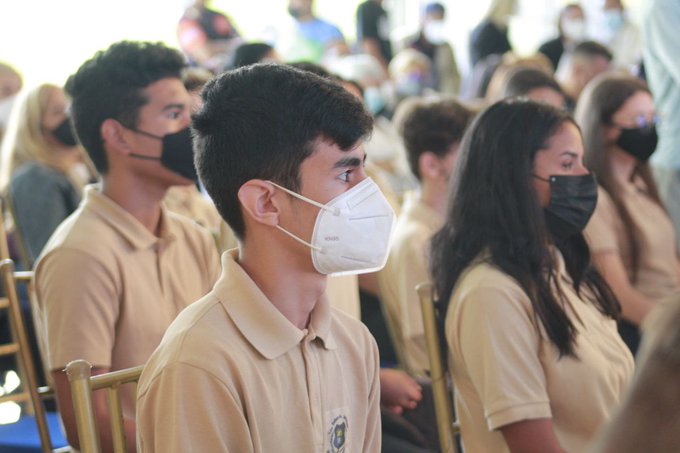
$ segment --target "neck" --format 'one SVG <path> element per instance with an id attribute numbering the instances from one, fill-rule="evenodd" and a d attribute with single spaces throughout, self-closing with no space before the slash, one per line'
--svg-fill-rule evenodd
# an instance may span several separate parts
<path id="1" fill-rule="evenodd" d="M 250 228 L 239 254 L 239 263 L 269 300 L 292 324 L 301 329 L 307 328 L 312 310 L 324 295 L 326 287 L 326 276 L 318 273 L 312 266 L 309 251 L 305 246 L 298 244 L 291 238 L 285 237 L 285 233 L 268 228 Z M 300 252 L 292 252 L 291 247 L 299 248 Z"/>
<path id="2" fill-rule="evenodd" d="M 630 184 L 630 179 L 637 164 L 637 159 L 615 145 L 611 145 L 609 152 L 609 158 L 611 169 L 616 180 L 621 184 Z"/>
<path id="3" fill-rule="evenodd" d="M 161 188 L 151 184 L 138 178 L 130 177 L 130 174 L 113 175 L 109 174 L 104 176 L 102 184 L 102 193 L 127 211 L 143 225 L 153 234 L 158 236 L 159 232 L 161 209 L 161 203 L 168 188 Z"/>
<path id="4" fill-rule="evenodd" d="M 419 197 L 422 202 L 437 212 L 443 217 L 446 211 L 448 195 L 447 192 L 447 185 L 445 182 L 431 181 L 423 181 L 421 185 L 420 193 Z"/>

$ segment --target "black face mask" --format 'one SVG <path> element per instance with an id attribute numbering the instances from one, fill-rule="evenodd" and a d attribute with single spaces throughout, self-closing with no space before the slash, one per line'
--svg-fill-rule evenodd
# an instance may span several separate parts
<path id="1" fill-rule="evenodd" d="M 198 177 L 193 160 L 193 146 L 190 128 L 187 127 L 175 133 L 159 136 L 142 131 L 133 129 L 132 130 L 140 134 L 157 139 L 162 141 L 162 152 L 161 157 L 146 156 L 141 154 L 131 153 L 130 156 L 135 158 L 151 160 L 159 160 L 163 166 L 184 177 L 194 182 L 198 182 Z"/>
<path id="2" fill-rule="evenodd" d="M 597 203 L 597 184 L 592 174 L 576 175 L 552 175 L 547 180 L 536 176 L 535 177 L 550 183 L 551 193 L 550 203 L 544 210 L 546 225 L 556 243 L 579 233 L 584 229 L 593 213 Z"/>
<path id="3" fill-rule="evenodd" d="M 636 158 L 640 162 L 645 163 L 651 156 L 655 150 L 658 142 L 657 127 L 653 124 L 648 126 L 640 128 L 621 128 L 621 133 L 616 143 L 622 150 Z"/>
<path id="4" fill-rule="evenodd" d="M 75 135 L 71 126 L 69 117 L 66 117 L 55 129 L 51 131 L 52 134 L 57 141 L 66 146 L 72 147 L 77 145 L 77 140 Z"/>
<path id="5" fill-rule="evenodd" d="M 288 12 L 293 18 L 298 19 L 303 16 L 304 16 L 306 12 L 303 8 L 299 7 L 288 6 Z"/>

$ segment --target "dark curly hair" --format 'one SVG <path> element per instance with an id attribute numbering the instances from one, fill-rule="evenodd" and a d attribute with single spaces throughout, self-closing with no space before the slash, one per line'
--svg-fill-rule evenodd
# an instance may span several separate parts
<path id="1" fill-rule="evenodd" d="M 360 101 L 333 80 L 285 65 L 271 64 L 256 64 L 223 73 L 209 82 L 202 91 L 203 106 L 193 117 L 195 164 L 201 179 L 221 215 L 240 239 L 244 239 L 246 233 L 237 192 L 243 184 L 252 179 L 270 180 L 294 191 L 300 189 L 299 169 L 302 162 L 314 152 L 318 140 L 326 140 L 347 151 L 352 149 L 372 131 L 372 119 Z"/>
<path id="2" fill-rule="evenodd" d="M 112 45 L 107 49 L 96 53 L 93 58 L 81 65 L 77 72 L 68 79 L 65 88 L 72 100 L 71 112 L 75 130 L 82 144 L 86 149 L 100 174 L 106 174 L 108 165 L 100 131 L 101 125 L 106 119 L 112 118 L 117 120 L 126 127 L 136 127 L 139 111 L 148 101 L 143 92 L 146 87 L 159 80 L 166 78 L 181 78 L 181 71 L 186 66 L 184 58 L 179 52 L 160 43 L 122 41 Z"/>

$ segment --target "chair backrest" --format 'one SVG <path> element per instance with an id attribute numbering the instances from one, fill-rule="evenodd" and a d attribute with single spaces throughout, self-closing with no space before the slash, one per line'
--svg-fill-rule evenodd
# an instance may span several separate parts
<path id="1" fill-rule="evenodd" d="M 440 343 L 440 336 L 433 296 L 433 288 L 431 283 L 421 283 L 415 287 L 421 302 L 425 335 L 430 363 L 430 374 L 441 449 L 441 453 L 458 453 L 456 438 L 459 429 L 457 424 L 454 420 L 452 407 L 453 403 L 451 388 L 446 363 L 443 359 Z"/>
<path id="2" fill-rule="evenodd" d="M 28 337 L 21 312 L 19 299 L 17 293 L 13 260 L 3 258 L 0 262 L 0 277 L 5 295 L 0 301 L 0 309 L 8 309 L 12 342 L 4 345 L 0 345 L 0 355 L 15 355 L 17 360 L 24 391 L 0 397 L 0 403 L 7 401 L 23 402 L 30 403 L 30 408 L 35 417 L 41 442 L 42 452 L 52 452 L 52 445 L 44 407 L 38 389 L 37 376 L 30 349 Z"/>
<path id="3" fill-rule="evenodd" d="M 120 394 L 121 385 L 138 382 L 143 369 L 143 365 L 135 367 L 111 372 L 91 377 L 91 364 L 84 360 L 74 360 L 67 365 L 66 370 L 71 388 L 74 410 L 78 432 L 81 453 L 98 453 L 102 451 L 92 397 L 92 392 L 102 389 L 106 389 L 106 391 L 113 444 L 113 452 L 118 453 L 126 453 L 126 445 L 123 415 Z"/>

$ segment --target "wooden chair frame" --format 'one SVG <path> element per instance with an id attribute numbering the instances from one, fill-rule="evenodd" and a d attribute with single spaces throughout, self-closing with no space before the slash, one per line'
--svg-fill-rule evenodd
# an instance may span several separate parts
<path id="1" fill-rule="evenodd" d="M 72 397 L 80 445 L 80 452 L 85 453 L 98 453 L 102 451 L 92 397 L 92 392 L 101 389 L 106 389 L 113 444 L 113 452 L 118 453 L 126 453 L 126 444 L 123 415 L 120 397 L 120 389 L 122 385 L 137 382 L 143 370 L 143 365 L 135 367 L 111 372 L 91 377 L 91 364 L 84 360 L 74 360 L 67 365 L 66 370 L 71 387 Z"/>
<path id="2" fill-rule="evenodd" d="M 460 432 L 459 425 L 454 420 L 452 407 L 453 403 L 451 385 L 446 364 L 443 360 L 439 339 L 439 328 L 435 311 L 432 285 L 428 283 L 421 283 L 415 287 L 420 299 L 426 340 L 430 365 L 430 372 L 440 445 L 441 453 L 458 453 L 456 441 L 456 435 Z"/>

